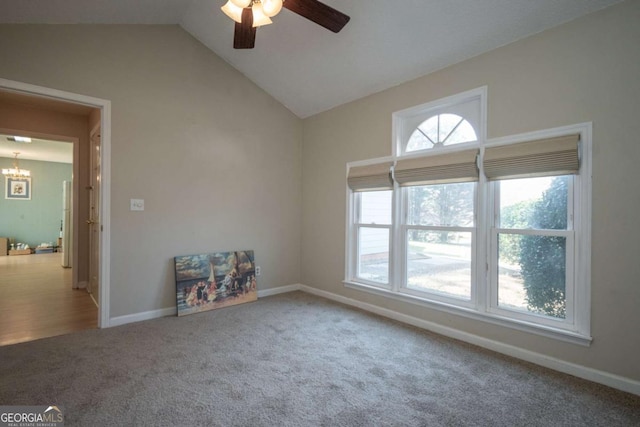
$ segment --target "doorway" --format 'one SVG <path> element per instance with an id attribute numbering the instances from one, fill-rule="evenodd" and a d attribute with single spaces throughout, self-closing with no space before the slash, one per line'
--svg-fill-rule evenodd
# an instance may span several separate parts
<path id="1" fill-rule="evenodd" d="M 97 327 L 97 306 L 86 291 L 78 288 L 78 270 L 73 266 L 72 241 L 73 230 L 71 194 L 74 164 L 74 150 L 79 141 L 61 141 L 46 139 L 27 131 L 15 131 L 8 134 L 0 131 L 0 164 L 4 176 L 0 177 L 5 186 L 0 197 L 0 236 L 4 236 L 0 246 L 0 346 Z M 10 105 L 5 98 L 0 95 L 0 107 L 4 116 L 9 116 L 11 112 L 37 120 L 46 119 L 46 113 L 23 109 Z M 18 185 L 19 193 L 15 198 L 11 193 L 12 185 Z"/>
<path id="2" fill-rule="evenodd" d="M 109 196 L 110 178 L 109 173 L 110 155 L 110 105 L 109 101 L 27 84 L 4 79 L 0 79 L 0 91 L 30 98 L 34 102 L 49 106 L 65 106 L 62 108 L 90 108 L 96 111 L 100 125 L 98 133 L 99 137 L 94 145 L 100 153 L 100 175 L 96 182 L 98 187 L 95 192 L 96 196 L 92 204 L 95 210 L 95 215 L 90 218 L 96 224 L 83 224 L 93 226 L 93 242 L 92 250 L 88 250 L 85 256 L 94 260 L 91 275 L 87 275 L 85 281 L 79 279 L 73 283 L 88 288 L 95 294 L 94 298 L 99 305 L 96 321 L 97 326 L 103 328 L 109 326 L 109 268 L 110 264 L 109 249 L 110 243 L 109 228 L 110 224 L 109 211 L 110 200 Z M 85 159 L 84 170 L 74 166 L 74 177 L 84 174 L 87 179 L 89 171 L 88 159 Z M 74 254 L 74 263 L 78 258 L 77 245 Z M 87 206 L 87 216 L 89 216 L 89 207 Z"/>

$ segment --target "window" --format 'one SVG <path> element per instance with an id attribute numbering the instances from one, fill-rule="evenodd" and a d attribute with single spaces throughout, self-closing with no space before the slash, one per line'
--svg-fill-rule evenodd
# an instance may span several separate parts
<path id="1" fill-rule="evenodd" d="M 431 150 L 444 148 L 461 144 L 470 144 L 483 139 L 484 131 L 484 110 L 483 106 L 486 98 L 486 87 L 467 92 L 441 100 L 395 113 L 393 117 L 394 148 L 394 154 L 400 155 L 418 153 L 425 150 Z"/>
<path id="2" fill-rule="evenodd" d="M 394 157 L 348 165 L 349 198 L 346 281 L 349 286 L 462 315 L 581 344 L 589 344 L 590 272 L 590 123 L 489 141 L 484 138 L 483 110 L 485 91 L 481 89 L 394 114 Z"/>
<path id="3" fill-rule="evenodd" d="M 352 235 L 351 239 L 357 243 L 351 246 L 355 249 L 353 275 L 360 282 L 378 286 L 388 286 L 390 279 L 390 258 L 392 227 L 392 206 L 393 186 L 390 173 L 392 163 L 387 161 L 350 168 L 347 182 L 355 201 L 350 223 L 354 225 L 350 227 Z"/>
<path id="4" fill-rule="evenodd" d="M 356 223 L 356 230 L 358 243 L 357 272 L 357 277 L 364 281 L 387 286 L 389 282 L 389 263 L 390 241 L 392 218 L 392 191 L 370 191 L 358 193 L 359 202 Z"/>
<path id="5" fill-rule="evenodd" d="M 469 122 L 463 118 L 455 114 L 438 114 L 433 116 L 421 123 L 411 135 L 407 143 L 406 151 L 408 152 L 454 144 L 476 141 L 477 137 L 473 128 Z"/>

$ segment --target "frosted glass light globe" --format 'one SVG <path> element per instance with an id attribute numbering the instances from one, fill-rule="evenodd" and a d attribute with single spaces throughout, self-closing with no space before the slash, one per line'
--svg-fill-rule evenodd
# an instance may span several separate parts
<path id="1" fill-rule="evenodd" d="M 262 0 L 262 8 L 265 15 L 269 17 L 273 17 L 277 15 L 281 10 L 283 6 L 283 0 Z"/>
<path id="2" fill-rule="evenodd" d="M 253 27 L 259 27 L 265 25 L 271 24 L 272 22 L 270 18 L 266 16 L 263 10 L 261 3 L 254 3 L 252 7 L 253 19 Z"/>
<path id="3" fill-rule="evenodd" d="M 241 23 L 241 21 L 242 13 L 243 9 L 236 6 L 232 1 L 228 1 L 225 5 L 221 7 L 221 9 L 228 17 L 232 19 L 236 22 Z"/>

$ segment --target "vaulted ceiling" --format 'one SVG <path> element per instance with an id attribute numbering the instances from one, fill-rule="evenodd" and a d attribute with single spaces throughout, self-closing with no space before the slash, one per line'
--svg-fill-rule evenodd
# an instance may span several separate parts
<path id="1" fill-rule="evenodd" d="M 285 9 L 273 19 L 274 24 L 258 28 L 255 50 L 233 50 L 233 23 L 220 9 L 225 0 L 0 0 L 0 23 L 72 23 L 127 24 L 178 24 L 184 29 L 291 110 L 297 116 L 304 118 L 415 78 L 611 5 L 622 0 L 322 0 L 326 4 L 350 16 L 351 20 L 340 33 L 335 34 Z"/>

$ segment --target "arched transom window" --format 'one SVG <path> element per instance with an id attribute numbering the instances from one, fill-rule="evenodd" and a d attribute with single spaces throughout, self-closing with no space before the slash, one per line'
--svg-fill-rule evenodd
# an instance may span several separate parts
<path id="1" fill-rule="evenodd" d="M 423 122 L 414 130 L 409 139 L 406 146 L 406 152 L 409 152 L 462 143 L 477 141 L 477 135 L 472 125 L 465 119 L 459 115 L 446 113 L 434 115 Z"/>
<path id="2" fill-rule="evenodd" d="M 485 110 L 486 88 L 479 88 L 457 95 L 424 104 L 393 113 L 393 155 L 399 157 L 406 155 L 414 156 L 421 152 L 429 156 L 429 151 L 444 148 L 446 152 L 449 147 L 462 144 L 483 144 L 485 136 Z M 457 147 L 452 147 L 455 152 Z"/>

